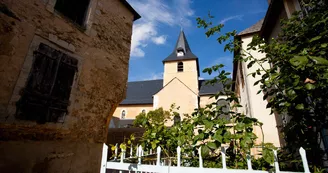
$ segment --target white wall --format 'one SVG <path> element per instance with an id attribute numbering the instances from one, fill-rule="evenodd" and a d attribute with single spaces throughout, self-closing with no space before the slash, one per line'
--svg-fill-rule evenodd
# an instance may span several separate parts
<path id="1" fill-rule="evenodd" d="M 276 116 L 274 114 L 270 115 L 271 110 L 266 108 L 267 102 L 266 100 L 263 100 L 263 93 L 257 94 L 260 89 L 260 84 L 255 86 L 254 87 L 254 83 L 262 77 L 258 75 L 254 78 L 250 75 L 249 77 L 248 74 L 254 72 L 261 67 L 255 63 L 250 69 L 247 69 L 247 63 L 243 62 L 242 65 L 245 81 L 245 92 L 241 92 L 241 102 L 245 104 L 248 103 L 249 111 L 249 116 L 256 118 L 263 123 L 264 142 L 269 142 L 274 144 L 275 146 L 280 147 L 281 143 L 277 126 Z M 242 36 L 242 47 L 245 51 L 247 49 L 247 45 L 251 42 L 252 38 L 252 34 L 247 36 Z M 259 60 L 261 58 L 265 55 L 256 51 L 250 51 L 251 55 Z M 256 127 L 255 132 L 258 137 L 259 137 L 258 142 L 262 142 L 262 134 L 260 129 Z M 267 64 L 263 64 L 264 68 L 270 68 L 270 66 L 267 62 Z"/>

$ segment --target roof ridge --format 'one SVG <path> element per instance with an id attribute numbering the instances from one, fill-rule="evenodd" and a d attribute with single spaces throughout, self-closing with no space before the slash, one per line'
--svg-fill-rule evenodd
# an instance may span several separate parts
<path id="1" fill-rule="evenodd" d="M 156 81 L 160 81 L 164 79 L 153 79 L 151 80 L 147 80 L 133 81 L 128 81 L 128 83 L 132 83 L 141 82 Z"/>

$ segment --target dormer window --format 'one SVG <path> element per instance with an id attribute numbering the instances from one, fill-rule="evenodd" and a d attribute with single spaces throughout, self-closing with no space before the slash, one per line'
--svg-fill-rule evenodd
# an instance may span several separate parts
<path id="1" fill-rule="evenodd" d="M 179 57 L 184 56 L 184 49 L 180 47 L 177 49 L 177 56 Z"/>
<path id="2" fill-rule="evenodd" d="M 177 71 L 179 72 L 183 72 L 183 62 L 178 62 L 177 67 Z"/>
<path id="3" fill-rule="evenodd" d="M 54 9 L 63 15 L 70 19 L 75 23 L 81 26 L 84 26 L 85 22 L 86 15 L 88 10 L 90 0 L 57 0 Z"/>

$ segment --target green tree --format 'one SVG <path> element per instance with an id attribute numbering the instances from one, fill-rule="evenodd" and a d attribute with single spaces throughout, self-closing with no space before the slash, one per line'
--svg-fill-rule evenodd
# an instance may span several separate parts
<path id="1" fill-rule="evenodd" d="M 322 157 L 324 152 L 320 146 L 322 139 L 322 131 L 328 128 L 327 118 L 328 98 L 328 52 L 328 8 L 327 1 L 317 0 L 304 0 L 303 9 L 293 15 L 290 19 L 281 22 L 282 30 L 277 39 L 272 39 L 269 43 L 258 36 L 254 37 L 252 43 L 248 45 L 247 51 L 240 48 L 241 42 L 232 38 L 237 35 L 235 31 L 222 34 L 221 30 L 224 25 L 212 26 L 212 23 L 200 18 L 197 19 L 199 27 L 206 29 L 206 35 L 209 37 L 217 34 L 219 43 L 225 43 L 224 50 L 232 52 L 242 50 L 243 54 L 236 56 L 234 61 L 243 61 L 247 63 L 247 67 L 250 68 L 255 64 L 259 65 L 259 69 L 249 75 L 255 76 L 260 75 L 261 79 L 253 84 L 260 85 L 261 89 L 259 92 L 265 93 L 263 99 L 268 101 L 267 107 L 272 109 L 272 112 L 282 116 L 288 116 L 289 120 L 283 129 L 283 132 L 286 143 L 284 157 L 295 162 L 300 158 L 296 153 L 301 146 L 306 149 L 308 159 L 314 171 L 316 171 L 323 166 Z M 257 59 L 250 54 L 250 50 L 257 50 L 262 53 L 265 53 L 265 57 L 261 59 Z M 263 66 L 269 63 L 273 67 L 268 69 Z M 209 15 L 210 19 L 214 17 Z M 290 166 L 292 164 L 285 164 Z"/>
<path id="2" fill-rule="evenodd" d="M 230 73 L 223 71 L 223 64 L 204 69 L 204 71 L 210 74 L 215 73 L 219 74 L 213 80 L 207 81 L 208 85 L 214 84 L 218 82 L 223 84 L 224 90 L 213 96 L 217 99 L 224 94 L 227 105 L 219 105 L 215 102 L 206 106 L 205 108 L 196 109 L 191 115 L 184 115 L 182 120 L 173 124 L 172 126 L 167 126 L 168 122 L 174 120 L 174 117 L 180 116 L 177 112 L 178 107 L 172 105 L 170 111 L 165 111 L 161 108 L 151 111 L 146 114 L 142 113 L 138 115 L 134 123 L 135 126 L 144 128 L 145 132 L 140 142 L 145 150 L 154 149 L 158 146 L 160 146 L 166 158 L 175 164 L 176 160 L 176 149 L 179 145 L 183 154 L 187 154 L 187 157 L 183 157 L 182 162 L 189 166 L 199 166 L 197 151 L 200 147 L 205 167 L 221 167 L 221 145 L 229 146 L 226 152 L 227 158 L 227 166 L 231 168 L 247 168 L 246 158 L 250 153 L 251 148 L 255 147 L 255 141 L 257 137 L 253 132 L 254 126 L 261 126 L 263 125 L 254 118 L 247 117 L 243 114 L 234 111 L 237 107 L 241 107 L 235 94 L 231 89 L 232 82 L 229 78 Z M 260 144 L 263 148 L 263 157 L 259 159 L 254 159 L 255 169 L 267 169 L 273 161 L 273 152 L 272 154 L 273 145 L 267 144 Z M 232 108 L 227 110 L 227 107 Z"/>
<path id="3" fill-rule="evenodd" d="M 163 149 L 162 150 L 166 157 L 175 157 L 177 147 L 181 145 L 183 153 L 188 147 L 190 148 L 191 142 L 190 142 L 193 135 L 193 128 L 190 122 L 190 117 L 187 115 L 185 115 L 184 119 L 179 122 L 174 123 L 174 125 L 170 127 L 166 124 L 175 119 L 173 118 L 180 115 L 175 111 L 179 108 L 172 104 L 170 111 L 165 111 L 161 108 L 151 111 L 146 114 L 141 112 L 136 118 L 134 122 L 134 126 L 144 128 L 145 131 L 140 141 L 140 143 L 147 152 L 151 149 L 154 150 L 159 146 Z"/>

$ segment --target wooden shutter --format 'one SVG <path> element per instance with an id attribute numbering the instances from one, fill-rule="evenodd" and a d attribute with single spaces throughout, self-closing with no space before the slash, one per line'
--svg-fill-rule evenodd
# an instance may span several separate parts
<path id="1" fill-rule="evenodd" d="M 17 109 L 16 116 L 19 118 L 29 120 L 35 120 L 40 123 L 51 122 L 56 122 L 63 119 L 63 117 L 67 112 L 67 108 L 69 104 L 69 98 L 77 66 L 78 61 L 70 56 L 41 43 L 37 51 L 34 52 L 34 60 L 32 68 L 24 90 L 23 90 L 21 98 L 17 104 Z"/>

